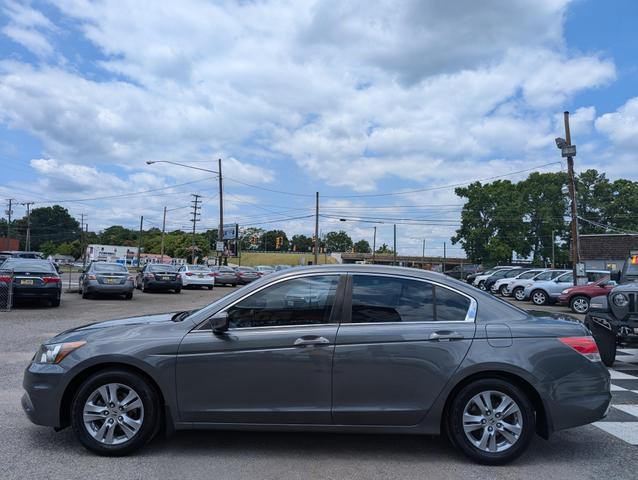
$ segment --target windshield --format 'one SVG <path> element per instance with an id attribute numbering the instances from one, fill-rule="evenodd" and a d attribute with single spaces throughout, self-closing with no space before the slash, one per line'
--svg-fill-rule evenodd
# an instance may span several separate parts
<path id="1" fill-rule="evenodd" d="M 10 258 L 5 261 L 2 265 L 2 270 L 11 270 L 17 272 L 49 273 L 55 273 L 55 270 L 51 263 L 47 261 L 29 260 Z"/>
<path id="2" fill-rule="evenodd" d="M 176 268 L 172 265 L 150 265 L 148 268 L 149 271 L 154 272 L 175 272 Z"/>
<path id="3" fill-rule="evenodd" d="M 187 268 L 188 270 L 193 271 L 208 271 L 211 270 L 207 267 L 203 265 L 188 265 Z"/>
<path id="4" fill-rule="evenodd" d="M 242 267 L 237 269 L 239 270 L 237 271 L 246 272 L 255 272 L 255 269 L 247 267 Z"/>
<path id="5" fill-rule="evenodd" d="M 127 268 L 122 265 L 118 264 L 108 263 L 95 263 L 93 266 L 93 270 L 96 272 L 111 272 L 111 273 L 115 272 L 120 273 L 128 273 Z"/>

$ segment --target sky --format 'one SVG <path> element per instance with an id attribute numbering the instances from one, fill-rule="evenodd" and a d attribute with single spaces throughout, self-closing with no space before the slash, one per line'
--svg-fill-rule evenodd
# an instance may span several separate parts
<path id="1" fill-rule="evenodd" d="M 440 2 L 436 0 L 220 1 L 186 0 L 166 2 L 66 0 L 38 1 L 0 0 L 0 200 L 15 199 L 14 217 L 24 215 L 24 202 L 35 202 L 35 207 L 60 203 L 78 218 L 83 213 L 92 232 L 116 224 L 137 228 L 142 214 L 147 228 L 161 225 L 163 207 L 168 206 L 167 229 L 188 229 L 191 194 L 202 194 L 203 206 L 199 231 L 219 225 L 216 174 L 160 162 L 177 162 L 214 171 L 222 158 L 225 222 L 312 235 L 315 192 L 320 192 L 320 231 L 344 229 L 356 240 L 371 239 L 377 226 L 377 244 L 392 244 L 392 223 L 397 223 L 398 253 L 419 256 L 425 239 L 427 255 L 441 255 L 446 241 L 448 256 L 464 256 L 449 240 L 458 226 L 462 203 L 453 188 L 477 180 L 522 179 L 531 171 L 559 171 L 565 168 L 553 139 L 563 135 L 562 111 L 571 111 L 572 141 L 577 145 L 576 170 L 595 168 L 614 178 L 638 179 L 638 62 L 636 58 L 638 2 L 631 0 L 519 0 L 513 3 L 497 0 Z"/>

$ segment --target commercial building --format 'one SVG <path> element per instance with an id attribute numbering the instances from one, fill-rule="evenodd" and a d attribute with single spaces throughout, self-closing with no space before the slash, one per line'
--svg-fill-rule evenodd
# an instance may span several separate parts
<path id="1" fill-rule="evenodd" d="M 628 256 L 630 251 L 638 250 L 638 235 L 624 234 L 589 234 L 585 235 L 580 235 L 580 256 L 587 269 L 603 269 L 612 271 L 616 271 L 622 269 L 625 261 Z"/>
<path id="2" fill-rule="evenodd" d="M 137 263 L 137 256 L 138 248 L 130 246 L 100 245 L 98 244 L 88 244 L 86 251 L 86 256 L 87 262 L 94 261 L 100 261 L 120 263 L 126 265 L 135 266 Z"/>

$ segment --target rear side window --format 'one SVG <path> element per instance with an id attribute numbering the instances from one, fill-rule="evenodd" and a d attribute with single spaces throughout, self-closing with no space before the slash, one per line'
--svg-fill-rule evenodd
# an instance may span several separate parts
<path id="1" fill-rule="evenodd" d="M 526 272 L 521 274 L 516 278 L 521 279 L 530 279 L 540 274 L 538 273 L 540 272 L 532 271 L 530 272 Z"/>
<path id="2" fill-rule="evenodd" d="M 352 323 L 387 323 L 410 322 L 453 321 L 464 321 L 471 301 L 466 297 L 453 291 L 426 282 L 396 277 L 391 277 L 367 275 L 354 275 L 352 283 L 352 304 L 351 319 Z"/>

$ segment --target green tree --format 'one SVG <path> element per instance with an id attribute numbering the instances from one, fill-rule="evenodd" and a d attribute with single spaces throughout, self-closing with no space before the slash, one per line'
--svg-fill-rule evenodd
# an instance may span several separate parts
<path id="1" fill-rule="evenodd" d="M 394 252 L 394 250 L 390 248 L 389 247 L 387 244 L 383 243 L 376 251 L 375 253 L 380 254 L 393 254 Z"/>
<path id="2" fill-rule="evenodd" d="M 30 222 L 31 250 L 39 251 L 40 245 L 48 241 L 56 243 L 67 242 L 79 238 L 80 232 L 80 226 L 78 221 L 69 214 L 67 209 L 59 205 L 47 207 L 35 208 L 31 211 Z M 26 214 L 23 218 L 12 222 L 12 236 L 17 235 L 22 241 L 22 247 L 24 248 L 24 242 L 26 238 L 27 224 Z"/>
<path id="3" fill-rule="evenodd" d="M 353 242 L 351 238 L 345 231 L 342 230 L 338 232 L 329 232 L 326 234 L 324 239 L 326 251 L 329 253 L 334 252 L 346 252 L 351 251 L 353 246 Z"/>
<path id="4" fill-rule="evenodd" d="M 286 233 L 282 230 L 271 230 L 264 233 L 260 243 L 260 249 L 264 248 L 268 251 L 273 251 L 277 250 L 282 251 L 287 251 L 289 246 L 289 242 Z M 281 243 L 279 249 L 276 248 L 277 244 L 276 240 L 278 237 L 281 239 Z"/>
<path id="5" fill-rule="evenodd" d="M 313 238 L 302 234 L 297 234 L 292 237 L 291 242 L 293 250 L 299 252 L 307 252 L 312 250 L 313 246 Z"/>
<path id="6" fill-rule="evenodd" d="M 57 246 L 54 242 L 49 240 L 40 244 L 39 249 L 40 252 L 46 257 L 53 255 L 58 252 L 57 251 Z"/>
<path id="7" fill-rule="evenodd" d="M 633 231 L 638 231 L 638 182 L 625 179 L 617 179 L 610 186 L 609 201 L 600 207 L 602 212 L 601 219 L 602 222 L 622 230 Z"/>
<path id="8" fill-rule="evenodd" d="M 354 249 L 354 252 L 359 253 L 371 253 L 371 249 L 370 245 L 368 241 L 364 239 L 358 241 L 353 245 Z"/>
<path id="9" fill-rule="evenodd" d="M 136 246 L 138 243 L 139 231 L 131 229 L 118 225 L 114 225 L 103 230 L 99 236 L 100 244 L 113 245 Z"/>

